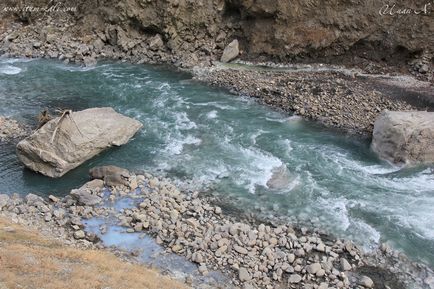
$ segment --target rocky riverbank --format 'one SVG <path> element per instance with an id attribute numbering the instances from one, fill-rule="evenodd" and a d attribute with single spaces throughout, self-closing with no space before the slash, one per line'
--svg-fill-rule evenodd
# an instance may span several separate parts
<path id="1" fill-rule="evenodd" d="M 18 122 L 18 121 L 8 118 L 0 116 L 0 142 L 2 142 L 9 141 L 14 139 L 18 140 L 23 138 L 28 135 L 31 131 L 31 129 L 27 126 Z"/>
<path id="2" fill-rule="evenodd" d="M 257 219 L 232 215 L 224 209 L 196 192 L 181 192 L 167 179 L 157 178 L 146 173 L 137 175 L 131 173 L 126 187 L 120 184 L 108 190 L 104 188 L 104 181 L 99 179 L 91 181 L 64 198 L 52 196 L 46 199 L 30 194 L 23 198 L 18 195 L 0 195 L 0 205 L 1 215 L 15 222 L 22 223 L 62 239 L 78 246 L 96 248 L 104 248 L 98 235 L 87 230 L 85 222 L 91 218 L 112 216 L 129 233 L 145 233 L 154 237 L 157 243 L 165 247 L 168 252 L 176 253 L 197 264 L 199 272 L 204 275 L 213 270 L 222 272 L 232 278 L 232 287 L 253 288 L 407 288 L 414 284 L 418 288 L 434 288 L 433 272 L 425 266 L 408 261 L 406 257 L 389 249 L 385 244 L 376 252 L 368 254 L 364 252 L 351 242 L 332 238 L 319 232 L 294 227 L 289 223 L 262 222 Z M 135 200 L 136 206 L 117 210 L 107 204 L 123 198 Z M 100 173 L 93 176 L 102 177 L 107 181 L 114 178 L 104 176 L 105 169 L 93 170 Z M 101 225 L 100 230 L 101 235 L 107 233 L 107 225 Z M 109 169 L 110 175 L 115 174 L 113 167 Z M 220 284 L 224 289 L 229 284 Z"/>
<path id="3" fill-rule="evenodd" d="M 338 72 L 322 72 L 314 70 L 310 72 L 288 71 L 282 71 L 276 70 L 272 71 L 239 69 L 211 69 L 207 70 L 197 70 L 196 79 L 221 87 L 225 87 L 237 94 L 257 98 L 260 102 L 285 111 L 299 115 L 312 120 L 319 121 L 328 126 L 341 128 L 347 131 L 363 134 L 368 134 L 372 132 L 375 120 L 380 113 L 385 110 L 399 111 L 404 110 L 416 110 L 417 108 L 400 99 L 396 99 L 391 95 L 372 88 L 371 83 L 355 79 L 353 75 L 348 75 Z"/>
<path id="4" fill-rule="evenodd" d="M 399 86 L 403 81 L 385 81 L 380 78 L 366 77 L 365 72 L 341 69 L 328 70 L 326 66 L 313 66 L 310 70 L 296 69 L 258 69 L 252 62 L 249 69 L 240 69 L 240 67 L 226 67 L 213 63 L 218 54 L 208 55 L 186 57 L 174 54 L 164 46 L 161 36 L 156 36 L 151 39 L 133 38 L 122 33 L 116 28 L 113 33 L 109 28 L 103 33 L 91 34 L 73 38 L 66 22 L 64 26 L 54 27 L 43 32 L 28 26 L 17 25 L 15 32 L 8 30 L 2 34 L 3 40 L 0 45 L 0 50 L 8 57 L 24 56 L 34 58 L 48 58 L 60 60 L 66 63 L 81 63 L 86 66 L 94 66 L 98 60 L 111 59 L 140 63 L 169 63 L 193 72 L 197 79 L 213 85 L 226 88 L 237 94 L 246 95 L 256 98 L 261 102 L 284 111 L 297 114 L 311 120 L 319 121 L 327 126 L 334 127 L 359 134 L 370 135 L 376 118 L 384 110 L 396 111 L 434 109 L 434 100 L 430 82 L 423 82 L 423 92 L 419 89 L 415 83 L 411 82 L 404 88 Z M 110 37 L 116 38 L 113 42 Z"/>

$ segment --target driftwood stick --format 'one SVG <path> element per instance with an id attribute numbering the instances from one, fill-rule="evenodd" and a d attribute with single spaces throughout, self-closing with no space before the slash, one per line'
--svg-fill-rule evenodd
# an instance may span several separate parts
<path id="1" fill-rule="evenodd" d="M 57 122 L 51 138 L 50 143 L 53 143 L 54 139 L 61 124 L 63 120 L 66 116 L 69 111 L 64 111 Z"/>
<path id="2" fill-rule="evenodd" d="M 72 115 L 72 113 L 68 114 L 68 115 L 70 119 L 74 124 L 77 129 L 77 130 L 83 138 L 85 137 L 81 131 L 80 130 L 77 124 L 73 118 Z"/>
<path id="3" fill-rule="evenodd" d="M 72 115 L 72 110 L 66 110 L 62 112 L 62 114 L 57 122 L 56 126 L 53 132 L 53 134 L 51 138 L 50 143 L 54 143 L 53 142 L 58 130 L 60 127 L 64 119 L 67 117 L 73 122 L 76 128 L 82 137 L 84 137 L 83 133 L 80 130 L 77 124 L 73 118 Z"/>

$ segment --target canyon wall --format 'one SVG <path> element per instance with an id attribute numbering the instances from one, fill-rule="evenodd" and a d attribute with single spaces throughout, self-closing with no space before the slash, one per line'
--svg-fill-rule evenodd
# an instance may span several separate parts
<path id="1" fill-rule="evenodd" d="M 78 8 L 75 12 L 63 13 L 36 13 L 25 11 L 14 12 L 5 11 L 4 7 L 17 6 L 17 1 L 8 0 L 0 6 L 3 22 L 7 19 L 20 21 L 28 25 L 35 25 L 48 19 L 55 24 L 57 19 L 68 17 L 74 24 L 68 26 L 68 32 L 72 32 L 77 37 L 88 37 L 97 34 L 105 44 L 118 46 L 124 50 L 140 49 L 141 42 L 147 42 L 146 49 L 159 49 L 181 58 L 190 57 L 194 61 L 208 57 L 218 59 L 225 45 L 235 38 L 239 39 L 243 59 L 265 59 L 290 60 L 297 56 L 309 58 L 337 55 L 359 51 L 367 57 L 386 59 L 400 52 L 432 55 L 429 50 L 434 46 L 434 2 L 426 0 L 393 2 L 369 0 L 199 0 L 127 0 L 123 1 L 105 0 L 72 0 L 59 5 Z M 55 1 L 33 0 L 20 5 L 46 6 L 55 5 Z"/>

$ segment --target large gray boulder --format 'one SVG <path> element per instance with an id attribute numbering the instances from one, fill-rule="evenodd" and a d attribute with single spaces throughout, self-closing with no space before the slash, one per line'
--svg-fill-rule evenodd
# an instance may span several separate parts
<path id="1" fill-rule="evenodd" d="M 413 164 L 430 163 L 434 162 L 434 112 L 406 112 L 384 111 L 377 119 L 374 126 L 373 138 L 371 146 L 374 152 L 378 154 L 380 158 L 396 163 Z"/>
<path id="2" fill-rule="evenodd" d="M 221 59 L 221 62 L 227 63 L 238 57 L 239 53 L 240 53 L 239 48 L 239 44 L 238 40 L 234 39 L 231 43 L 227 45 L 223 52 Z"/>
<path id="3" fill-rule="evenodd" d="M 17 144 L 17 153 L 20 160 L 27 167 L 32 170 L 47 176 L 55 178 L 60 177 L 71 170 L 105 150 L 113 146 L 120 146 L 128 142 L 143 125 L 139 122 L 116 112 L 111 108 L 93 108 L 73 113 L 62 118 L 58 117 L 50 121 L 30 136 Z"/>

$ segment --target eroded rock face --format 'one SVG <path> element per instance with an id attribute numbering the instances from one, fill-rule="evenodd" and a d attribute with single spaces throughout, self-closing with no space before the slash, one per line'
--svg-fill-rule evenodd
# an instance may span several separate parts
<path id="1" fill-rule="evenodd" d="M 374 152 L 378 154 L 380 158 L 396 163 L 412 164 L 427 163 L 434 163 L 434 112 L 403 112 L 385 111 L 376 120 L 373 133 L 373 138 L 371 146 Z"/>
<path id="2" fill-rule="evenodd" d="M 430 48 L 424 42 L 426 37 L 433 41 L 434 24 L 432 16 L 432 5 L 428 3 L 426 14 L 424 9 L 427 1 L 423 2 L 401 1 L 392 8 L 393 3 L 389 4 L 381 1 L 341 1 L 325 2 L 318 0 L 299 0 L 293 1 L 279 0 L 263 1 L 241 0 L 226 0 L 226 6 L 239 13 L 241 30 L 247 42 L 246 46 L 251 54 L 257 54 L 264 53 L 277 56 L 294 55 L 300 53 L 318 53 L 322 50 L 327 53 L 341 53 L 350 48 L 365 41 L 373 44 L 381 41 L 389 48 L 396 48 L 401 46 L 414 51 L 415 47 Z M 396 21 L 398 10 L 410 8 L 413 13 L 407 17 L 408 21 Z M 416 36 L 411 36 L 419 29 L 427 29 Z M 424 17 L 416 12 L 423 11 Z M 388 44 L 384 42 L 386 33 Z M 391 31 L 389 27 L 394 27 L 395 31 Z M 408 26 L 412 22 L 416 26 Z"/>
<path id="3" fill-rule="evenodd" d="M 44 26 L 39 36 L 27 47 L 19 49 L 28 51 L 28 55 L 39 55 L 40 50 L 51 50 L 50 46 L 64 36 L 69 41 L 68 33 L 83 35 L 83 40 L 98 53 L 105 44 L 116 47 L 141 59 L 176 63 L 186 61 L 192 65 L 209 57 L 215 60 L 219 59 L 227 43 L 236 37 L 242 45 L 245 57 L 255 59 L 259 56 L 267 56 L 271 58 L 291 58 L 300 54 L 310 56 L 320 56 L 341 55 L 354 48 L 355 54 L 362 47 L 371 49 L 369 53 L 363 55 L 375 59 L 388 58 L 391 53 L 403 50 L 410 52 L 431 50 L 434 39 L 434 6 L 428 1 L 400 1 L 393 9 L 384 2 L 371 0 L 340 1 L 300 0 L 291 1 L 283 0 L 258 1 L 246 0 L 160 1 L 128 1 L 100 0 L 98 4 L 84 0 L 70 0 L 66 6 L 77 7 L 77 11 L 68 17 L 75 23 L 57 35 L 54 27 Z M 13 52 L 17 43 L 23 42 L 22 38 L 30 38 L 25 34 L 12 28 L 4 37 L 4 50 Z M 44 7 L 49 0 L 30 0 L 25 4 Z M 70 57 L 79 60 L 90 53 L 77 48 L 77 55 Z M 399 21 L 399 11 L 410 9 L 410 15 L 405 15 L 405 21 Z M 27 17 L 31 18 L 29 22 L 36 23 L 37 13 L 30 13 Z M 419 68 L 422 74 L 429 70 L 428 64 L 422 64 Z M 16 1 L 6 0 L 5 6 L 14 6 Z M 0 12 L 2 17 L 11 17 L 10 13 Z M 103 55 L 111 56 L 107 49 Z M 58 16 L 65 20 L 65 13 Z"/>
<path id="4" fill-rule="evenodd" d="M 89 159 L 112 146 L 120 146 L 128 142 L 142 126 L 140 122 L 122 115 L 116 112 L 111 108 L 92 108 L 77 112 L 74 112 L 69 116 L 62 118 L 58 117 L 50 121 L 30 136 L 17 144 L 17 153 L 20 160 L 30 169 L 50 177 L 60 177 Z"/>

